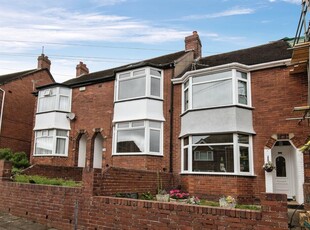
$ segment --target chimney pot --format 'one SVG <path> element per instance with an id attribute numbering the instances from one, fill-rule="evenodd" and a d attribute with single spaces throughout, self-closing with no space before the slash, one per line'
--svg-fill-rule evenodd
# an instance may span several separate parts
<path id="1" fill-rule="evenodd" d="M 89 70 L 86 65 L 87 64 L 84 64 L 81 60 L 78 65 L 76 67 L 76 77 L 79 77 L 86 74 L 89 74 Z"/>
<path id="2" fill-rule="evenodd" d="M 194 58 L 196 59 L 202 56 L 201 51 L 202 47 L 200 39 L 198 34 L 197 31 L 193 31 L 192 35 L 185 37 L 185 49 L 186 51 L 191 50 L 195 51 L 194 52 Z"/>
<path id="3" fill-rule="evenodd" d="M 36 68 L 40 69 L 47 68 L 49 70 L 50 70 L 51 62 L 48 58 L 48 56 L 46 56 L 43 54 L 41 54 L 38 58 L 38 67 Z"/>

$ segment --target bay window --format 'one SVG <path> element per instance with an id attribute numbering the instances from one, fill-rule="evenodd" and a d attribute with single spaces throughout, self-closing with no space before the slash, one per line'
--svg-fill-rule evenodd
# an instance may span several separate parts
<path id="1" fill-rule="evenodd" d="M 144 68 L 140 69 L 131 71 L 117 74 L 116 81 L 116 87 L 117 87 L 115 100 L 118 101 L 143 97 L 147 97 L 162 98 L 162 71 L 154 68 Z"/>
<path id="2" fill-rule="evenodd" d="M 38 103 L 37 112 L 41 112 L 58 111 L 70 112 L 71 102 L 71 89 L 66 88 L 62 87 L 53 87 L 55 88 L 44 89 L 40 90 L 38 96 Z"/>
<path id="3" fill-rule="evenodd" d="M 114 140 L 114 144 L 115 148 L 114 154 L 118 155 L 125 154 L 151 154 L 158 155 L 162 154 L 162 122 L 153 121 L 147 120 L 140 120 L 138 121 L 122 122 L 115 124 Z"/>
<path id="4" fill-rule="evenodd" d="M 48 129 L 44 130 L 39 130 L 35 131 L 35 147 L 34 156 L 67 156 L 68 154 L 68 131 L 66 130 L 52 129 Z"/>
<path id="5" fill-rule="evenodd" d="M 235 174 L 246 175 L 251 174 L 252 161 L 251 138 L 252 136 L 234 133 L 235 134 L 217 134 L 195 135 L 184 137 L 182 140 L 183 151 L 182 152 L 182 171 L 185 173 L 194 173 L 217 174 Z"/>
<path id="6" fill-rule="evenodd" d="M 203 75 L 191 76 L 188 80 L 183 83 L 183 111 L 186 111 L 190 109 L 197 109 L 215 107 L 225 106 L 232 105 L 243 105 L 250 106 L 250 100 L 248 99 L 249 85 L 249 77 L 247 73 L 241 72 L 234 69 L 226 71 L 215 73 L 207 73 Z"/>

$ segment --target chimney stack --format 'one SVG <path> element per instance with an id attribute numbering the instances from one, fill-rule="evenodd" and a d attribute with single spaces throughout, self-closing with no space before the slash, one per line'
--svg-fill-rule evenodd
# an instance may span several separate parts
<path id="1" fill-rule="evenodd" d="M 76 77 L 79 77 L 86 74 L 89 74 L 89 70 L 86 65 L 87 64 L 85 64 L 82 62 L 80 62 L 76 67 Z"/>
<path id="2" fill-rule="evenodd" d="M 51 62 L 48 58 L 48 56 L 46 56 L 43 53 L 38 57 L 37 61 L 38 59 L 38 67 L 36 68 L 41 69 L 48 68 L 46 69 L 50 70 Z"/>
<path id="3" fill-rule="evenodd" d="M 195 51 L 194 52 L 194 58 L 196 59 L 201 57 L 202 56 L 201 49 L 202 47 L 200 39 L 198 34 L 197 31 L 193 31 L 193 34 L 189 36 L 185 37 L 185 49 L 186 51 L 191 50 Z"/>

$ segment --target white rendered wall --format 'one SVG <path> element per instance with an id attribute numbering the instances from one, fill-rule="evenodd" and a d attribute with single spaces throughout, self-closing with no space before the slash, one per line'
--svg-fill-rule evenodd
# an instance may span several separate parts
<path id="1" fill-rule="evenodd" d="M 53 129 L 59 129 L 70 130 L 70 121 L 66 116 L 67 113 L 59 112 L 50 112 L 46 113 L 36 114 L 35 121 L 35 125 L 34 130 Z"/>

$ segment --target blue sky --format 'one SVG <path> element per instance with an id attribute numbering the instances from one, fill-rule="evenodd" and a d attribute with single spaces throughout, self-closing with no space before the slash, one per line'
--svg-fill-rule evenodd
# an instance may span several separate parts
<path id="1" fill-rule="evenodd" d="M 0 74 L 4 74 L 36 68 L 37 64 L 37 57 L 42 53 L 42 49 L 44 45 L 44 52 L 52 62 L 51 71 L 56 81 L 61 82 L 75 77 L 75 68 L 79 61 L 86 63 L 92 73 L 97 71 L 182 50 L 184 49 L 184 37 L 192 34 L 193 30 L 197 30 L 203 45 L 203 56 L 226 52 L 263 44 L 286 37 L 294 37 L 301 11 L 301 0 L 140 0 L 52 0 L 48 1 L 36 0 L 0 0 Z"/>

